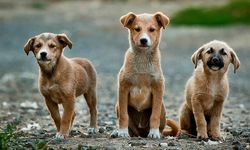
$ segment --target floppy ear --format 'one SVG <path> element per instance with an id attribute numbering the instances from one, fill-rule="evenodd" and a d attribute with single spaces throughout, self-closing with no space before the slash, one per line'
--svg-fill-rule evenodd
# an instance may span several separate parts
<path id="1" fill-rule="evenodd" d="M 203 46 L 199 48 L 199 49 L 195 51 L 191 57 L 191 59 L 193 63 L 195 66 L 195 68 L 197 68 L 198 62 L 201 58 L 201 54 L 202 52 L 205 48 L 204 44 Z"/>
<path id="2" fill-rule="evenodd" d="M 167 25 L 168 25 L 170 21 L 168 17 L 161 12 L 156 12 L 155 15 L 154 15 L 158 23 L 162 28 L 163 26 L 163 29 L 165 29 Z"/>
<path id="3" fill-rule="evenodd" d="M 66 34 L 62 33 L 63 34 L 57 34 L 57 36 L 59 43 L 63 45 L 63 47 L 64 47 L 68 46 L 71 50 L 72 46 L 72 43 L 69 38 L 68 38 Z"/>
<path id="4" fill-rule="evenodd" d="M 133 12 L 129 12 L 129 13 L 123 16 L 121 16 L 120 21 L 124 27 L 130 28 L 130 27 L 135 19 L 136 17 L 136 16 Z"/>
<path id="5" fill-rule="evenodd" d="M 29 54 L 30 53 L 28 52 L 33 50 L 33 45 L 36 38 L 37 37 L 33 37 L 29 39 L 24 46 L 24 50 L 27 55 Z"/>
<path id="6" fill-rule="evenodd" d="M 230 52 L 231 56 L 231 62 L 234 66 L 234 73 L 236 73 L 236 71 L 240 66 L 240 62 L 237 55 L 236 54 L 232 48 Z"/>

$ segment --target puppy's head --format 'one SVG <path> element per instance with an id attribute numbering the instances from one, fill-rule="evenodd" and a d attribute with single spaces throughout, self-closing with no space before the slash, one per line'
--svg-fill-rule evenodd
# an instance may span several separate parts
<path id="1" fill-rule="evenodd" d="M 169 19 L 167 16 L 160 12 L 158 12 L 154 14 L 141 14 L 137 15 L 132 12 L 129 13 L 121 17 L 120 20 L 123 26 L 129 29 L 129 39 L 132 49 L 137 50 L 150 50 L 154 49 L 159 46 L 159 43 L 161 35 L 161 28 L 165 29 L 166 27 L 169 23 Z"/>
<path id="2" fill-rule="evenodd" d="M 205 67 L 205 69 L 209 69 L 212 73 L 213 72 L 219 71 L 226 72 L 230 63 L 232 63 L 234 66 L 234 74 L 240 65 L 240 62 L 236 54 L 232 48 L 228 46 L 225 42 L 214 40 L 200 47 L 192 56 L 192 61 L 195 65 L 195 69 L 196 68 L 199 60 L 201 59 Z"/>
<path id="3" fill-rule="evenodd" d="M 55 65 L 58 59 L 61 55 L 63 51 L 63 50 L 67 45 L 71 50 L 72 46 L 72 43 L 66 35 L 67 34 L 59 34 L 47 33 L 43 33 L 34 37 L 30 38 L 24 46 L 24 50 L 27 55 L 28 55 L 30 51 L 32 51 L 37 60 L 37 62 L 41 65 L 45 65 L 45 66 L 49 64 Z"/>

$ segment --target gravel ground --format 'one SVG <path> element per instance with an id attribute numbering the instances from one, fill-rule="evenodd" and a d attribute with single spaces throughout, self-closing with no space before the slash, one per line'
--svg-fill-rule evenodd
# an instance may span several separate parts
<path id="1" fill-rule="evenodd" d="M 133 4 L 129 1 L 116 3 L 109 1 L 104 3 L 99 1 L 85 2 L 78 1 L 74 2 L 69 1 L 48 3 L 47 1 L 43 2 L 45 8 L 39 9 L 33 9 L 32 1 L 22 2 L 15 0 L 16 6 L 10 2 L 1 0 L 0 5 L 0 69 L 0 128 L 4 127 L 7 123 L 16 119 L 20 121 L 17 132 L 18 138 L 10 146 L 14 148 L 36 148 L 37 141 L 49 141 L 48 146 L 53 148 L 94 149 L 250 149 L 250 82 L 249 78 L 250 62 L 250 28 L 245 26 L 234 26 L 210 28 L 198 27 L 175 27 L 170 25 L 168 29 L 163 31 L 161 45 L 162 65 L 166 80 L 166 93 L 164 98 L 168 114 L 167 117 L 178 120 L 178 110 L 183 100 L 183 92 L 185 83 L 192 73 L 194 68 L 190 58 L 193 52 L 204 43 L 214 39 L 226 41 L 237 53 L 241 61 L 241 67 L 235 75 L 231 67 L 229 72 L 230 94 L 224 108 L 221 124 L 223 137 L 226 141 L 221 142 L 207 141 L 199 141 L 194 138 L 183 137 L 179 138 L 168 137 L 157 140 L 142 138 L 134 138 L 126 139 L 110 137 L 110 133 L 116 128 L 116 118 L 114 108 L 116 100 L 116 76 L 122 64 L 125 51 L 128 47 L 127 32 L 119 23 L 119 17 L 129 11 L 139 12 L 154 12 L 160 10 L 171 16 L 174 12 L 184 7 L 203 4 L 192 1 L 179 2 L 171 1 L 165 3 L 153 2 L 149 6 L 140 1 Z M 77 114 L 71 136 L 67 141 L 54 143 L 51 139 L 55 134 L 55 128 L 37 88 L 37 73 L 38 68 L 32 55 L 26 56 L 22 48 L 28 38 L 42 32 L 53 32 L 58 33 L 65 32 L 74 43 L 72 50 L 65 49 L 65 55 L 69 57 L 81 56 L 90 59 L 94 64 L 98 73 L 98 119 L 99 133 L 95 135 L 87 135 L 87 129 L 89 121 L 89 115 L 87 106 L 83 97 L 79 97 L 76 104 L 76 110 Z M 221 1 L 215 5 L 220 5 L 226 1 Z M 212 2 L 214 0 L 206 0 Z"/>

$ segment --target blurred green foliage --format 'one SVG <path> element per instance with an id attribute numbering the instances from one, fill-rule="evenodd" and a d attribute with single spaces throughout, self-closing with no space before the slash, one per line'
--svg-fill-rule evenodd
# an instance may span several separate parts
<path id="1" fill-rule="evenodd" d="M 176 13 L 171 20 L 171 23 L 175 25 L 191 25 L 212 26 L 218 26 L 236 24 L 243 24 L 250 25 L 250 0 L 231 0 L 229 3 L 224 6 L 218 7 L 213 7 L 209 8 L 203 7 L 197 8 L 199 7 L 193 8 L 188 8 Z"/>

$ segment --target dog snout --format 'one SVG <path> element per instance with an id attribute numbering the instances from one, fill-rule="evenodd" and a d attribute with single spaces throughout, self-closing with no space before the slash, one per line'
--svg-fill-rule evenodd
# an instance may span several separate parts
<path id="1" fill-rule="evenodd" d="M 213 57 L 211 61 L 213 62 L 211 63 L 218 64 L 220 61 L 218 57 Z"/>
<path id="2" fill-rule="evenodd" d="M 148 41 L 146 38 L 141 38 L 140 41 L 141 45 L 147 45 Z"/>
<path id="3" fill-rule="evenodd" d="M 41 59 L 45 60 L 47 57 L 47 52 L 42 52 L 40 53 Z"/>

